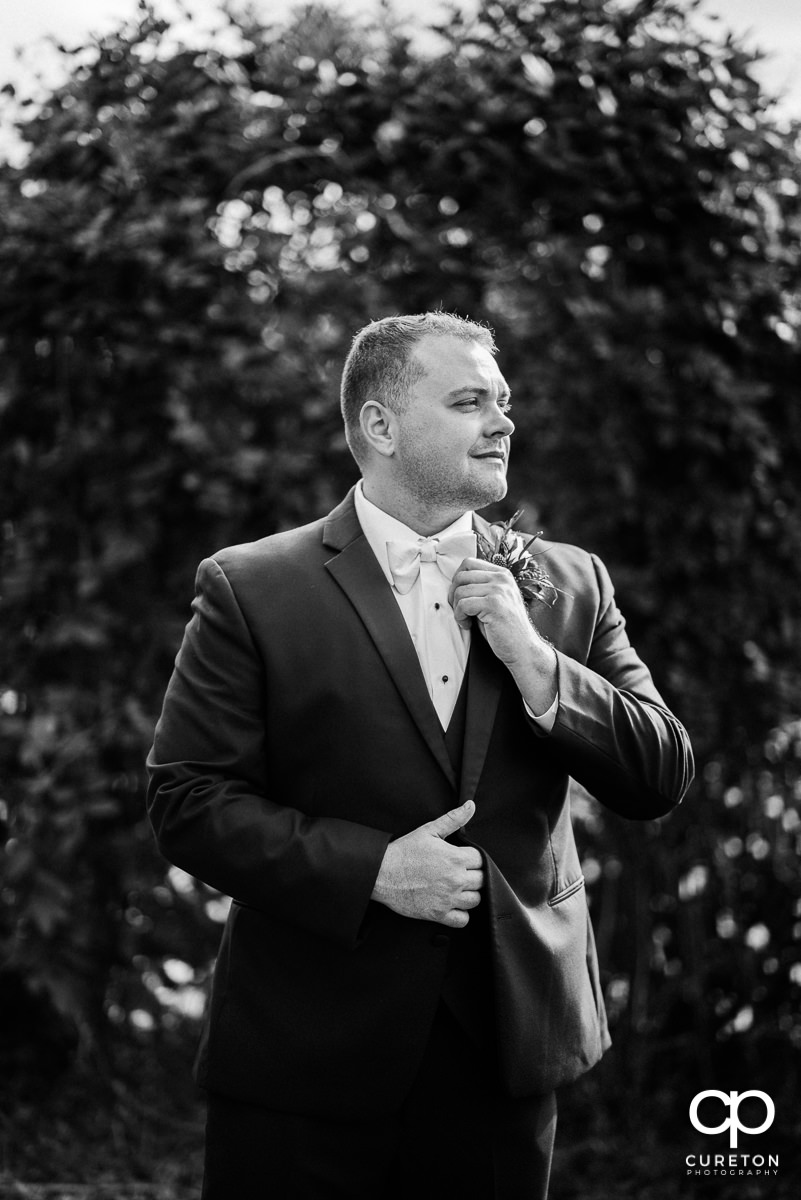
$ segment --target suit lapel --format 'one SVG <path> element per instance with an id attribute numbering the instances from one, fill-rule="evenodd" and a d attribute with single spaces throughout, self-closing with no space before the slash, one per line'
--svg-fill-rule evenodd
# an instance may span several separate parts
<path id="1" fill-rule="evenodd" d="M 402 698 L 436 760 L 454 787 L 456 781 L 435 709 L 431 701 L 414 647 L 404 620 L 385 577 L 359 525 L 351 492 L 325 523 L 323 539 L 325 545 L 339 552 L 324 565 L 354 607 L 373 641 Z"/>

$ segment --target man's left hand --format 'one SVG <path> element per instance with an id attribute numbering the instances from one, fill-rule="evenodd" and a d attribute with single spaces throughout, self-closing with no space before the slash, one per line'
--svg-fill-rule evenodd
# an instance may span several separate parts
<path id="1" fill-rule="evenodd" d="M 540 635 L 530 621 L 526 606 L 513 575 L 507 568 L 476 558 L 465 558 L 453 578 L 448 598 L 461 628 L 468 628 L 474 618 L 494 654 L 508 667 L 529 707 L 535 712 L 546 711 L 556 694 L 556 657 L 552 648 Z"/>

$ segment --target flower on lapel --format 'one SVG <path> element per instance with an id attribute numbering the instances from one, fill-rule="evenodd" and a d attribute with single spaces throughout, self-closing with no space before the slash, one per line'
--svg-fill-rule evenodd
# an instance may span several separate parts
<path id="1" fill-rule="evenodd" d="M 558 592 L 544 568 L 528 550 L 541 535 L 541 531 L 529 538 L 512 528 L 524 510 L 519 510 L 506 522 L 489 525 L 490 537 L 477 533 L 477 540 L 479 557 L 487 561 L 506 568 L 511 572 L 526 604 L 536 600 L 553 607 L 558 599 Z"/>

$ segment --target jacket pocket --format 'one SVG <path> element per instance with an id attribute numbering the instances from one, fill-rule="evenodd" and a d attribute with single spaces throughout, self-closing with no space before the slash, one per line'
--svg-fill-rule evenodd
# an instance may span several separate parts
<path id="1" fill-rule="evenodd" d="M 555 907 L 574 894 L 584 888 L 585 881 L 583 873 L 579 878 L 564 888 L 555 895 L 547 900 L 550 907 Z"/>

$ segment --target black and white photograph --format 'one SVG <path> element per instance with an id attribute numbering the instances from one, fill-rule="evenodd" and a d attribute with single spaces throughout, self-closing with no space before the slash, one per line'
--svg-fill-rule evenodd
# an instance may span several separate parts
<path id="1" fill-rule="evenodd" d="M 801 13 L 789 0 L 75 0 L 12 0 L 0 19 L 0 1200 L 796 1200 L 801 1187 Z"/>

